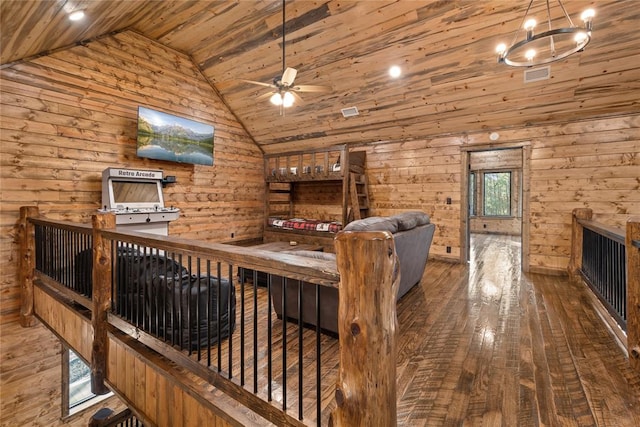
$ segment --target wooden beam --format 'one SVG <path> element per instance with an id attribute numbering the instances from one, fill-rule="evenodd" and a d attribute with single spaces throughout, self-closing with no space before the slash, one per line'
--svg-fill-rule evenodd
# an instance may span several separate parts
<path id="1" fill-rule="evenodd" d="M 577 281 L 581 280 L 580 272 L 582 265 L 583 226 L 578 222 L 581 220 L 590 220 L 592 217 L 592 210 L 587 208 L 575 208 L 572 213 L 572 226 L 571 253 L 568 268 L 569 276 L 572 281 Z"/>
<path id="2" fill-rule="evenodd" d="M 105 386 L 107 351 L 107 315 L 110 308 L 112 298 L 111 283 L 112 272 L 111 241 L 103 237 L 101 231 L 105 229 L 116 229 L 116 218 L 114 213 L 100 213 L 92 216 L 93 234 L 93 263 L 92 276 L 93 286 L 92 297 L 93 301 L 92 318 L 93 333 L 94 331 L 91 359 L 91 389 L 94 394 L 106 394 L 110 390 Z"/>
<path id="3" fill-rule="evenodd" d="M 331 415 L 329 426 L 385 425 L 392 426 L 397 424 L 396 401 L 396 336 L 397 332 L 396 299 L 400 277 L 393 236 L 387 232 L 340 232 L 336 238 L 337 266 L 341 277 L 338 319 L 340 353 L 339 376 L 335 393 L 337 408 Z"/>
<path id="4" fill-rule="evenodd" d="M 626 247 L 627 281 L 627 344 L 630 364 L 635 371 L 640 373 L 640 248 L 633 243 L 640 242 L 640 217 L 632 217 L 627 221 L 626 232 L 626 239 L 625 243 Z"/>
<path id="5" fill-rule="evenodd" d="M 20 210 L 19 237 L 20 251 L 19 280 L 21 287 L 21 300 L 20 323 L 22 327 L 31 327 L 35 325 L 37 321 L 34 315 L 33 308 L 34 297 L 33 294 L 33 282 L 35 263 L 35 229 L 33 224 L 29 222 L 29 218 L 39 216 L 39 211 L 37 206 L 22 206 Z"/>

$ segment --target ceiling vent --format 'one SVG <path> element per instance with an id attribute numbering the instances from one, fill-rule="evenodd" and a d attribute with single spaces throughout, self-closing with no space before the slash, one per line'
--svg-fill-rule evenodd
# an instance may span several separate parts
<path id="1" fill-rule="evenodd" d="M 550 78 L 550 66 L 541 67 L 532 69 L 526 69 L 524 72 L 524 83 L 529 83 L 537 81 L 546 80 Z"/>
<path id="2" fill-rule="evenodd" d="M 349 117 L 358 116 L 359 114 L 357 107 L 353 106 L 355 107 L 350 107 L 342 109 L 341 110 L 343 117 Z"/>

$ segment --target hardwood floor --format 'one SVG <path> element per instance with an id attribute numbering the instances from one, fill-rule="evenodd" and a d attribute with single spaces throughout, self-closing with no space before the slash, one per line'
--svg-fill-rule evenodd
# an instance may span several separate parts
<path id="1" fill-rule="evenodd" d="M 522 273 L 520 269 L 520 237 L 475 234 L 472 238 L 471 261 L 468 265 L 429 260 L 422 282 L 403 297 L 397 305 L 399 326 L 397 376 L 398 426 L 640 426 L 640 376 L 631 370 L 623 350 L 594 308 L 587 287 L 570 283 L 568 278 Z M 287 401 L 282 402 L 282 351 L 275 351 L 272 384 L 272 403 L 277 406 L 285 405 L 292 416 L 297 416 L 297 326 L 289 322 L 287 326 Z M 322 335 L 322 426 L 327 425 L 330 413 L 335 406 L 334 392 L 338 369 L 338 340 Z M 315 357 L 314 332 L 304 328 L 304 358 L 309 364 L 303 370 L 305 419 L 307 425 L 315 425 Z M 266 331 L 259 327 L 258 371 L 256 377 L 247 368 L 246 383 L 251 384 L 257 377 L 259 394 L 267 400 Z M 282 322 L 273 315 L 273 349 L 282 348 Z M 233 364 L 236 379 L 239 371 L 240 332 L 233 335 Z M 267 304 L 264 288 L 258 288 L 260 325 L 266 320 Z M 245 331 L 251 336 L 252 328 L 248 320 Z M 252 358 L 246 355 L 246 366 L 251 366 Z M 227 352 L 229 342 L 225 342 L 223 354 Z M 253 354 L 250 342 L 246 354 Z M 249 307 L 246 319 L 253 318 Z"/>
<path id="2" fill-rule="evenodd" d="M 592 307 L 586 288 L 569 283 L 567 278 L 521 273 L 519 261 L 520 244 L 517 236 L 476 235 L 472 237 L 471 261 L 468 267 L 429 260 L 423 281 L 399 302 L 398 311 L 400 329 L 398 363 L 398 425 L 409 426 L 472 425 L 501 426 L 640 426 L 640 376 L 632 371 L 622 350 Z"/>

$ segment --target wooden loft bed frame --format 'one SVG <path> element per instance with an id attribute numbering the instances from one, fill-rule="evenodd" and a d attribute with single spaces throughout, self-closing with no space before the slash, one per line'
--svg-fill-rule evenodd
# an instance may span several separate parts
<path id="1" fill-rule="evenodd" d="M 350 151 L 346 145 L 326 148 L 306 151 L 299 151 L 265 155 L 265 181 L 267 185 L 267 193 L 265 211 L 265 225 L 264 242 L 287 241 L 319 245 L 326 251 L 333 251 L 333 243 L 334 233 L 323 231 L 275 228 L 269 223 L 269 219 L 276 217 L 284 219 L 293 218 L 296 214 L 294 195 L 308 185 L 325 183 L 339 191 L 335 218 L 311 218 L 327 221 L 339 222 L 344 227 L 350 220 L 368 216 L 368 202 L 365 171 L 365 151 Z"/>

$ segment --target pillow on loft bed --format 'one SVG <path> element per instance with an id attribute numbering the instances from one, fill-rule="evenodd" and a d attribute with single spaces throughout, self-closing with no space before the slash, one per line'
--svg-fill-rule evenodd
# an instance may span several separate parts
<path id="1" fill-rule="evenodd" d="M 298 175 L 298 167 L 290 167 L 289 169 L 285 168 L 281 168 L 277 169 L 273 168 L 271 170 L 271 176 L 282 175 Z M 334 163 L 329 166 L 329 172 L 339 172 L 341 169 L 340 163 Z M 302 167 L 301 174 L 311 174 L 312 170 L 311 166 L 306 165 Z M 313 172 L 317 174 L 324 172 L 324 166 L 320 165 L 316 165 Z"/>
<path id="2" fill-rule="evenodd" d="M 287 219 L 283 219 L 275 217 L 270 217 L 268 221 L 269 226 L 290 230 L 302 230 L 335 233 L 339 232 L 342 228 L 342 223 L 335 221 L 323 221 L 311 219 L 295 218 Z"/>

